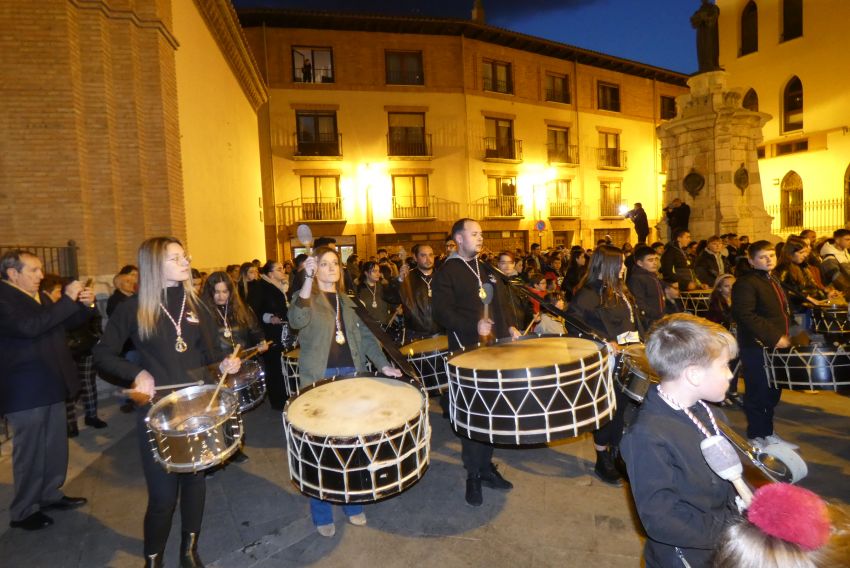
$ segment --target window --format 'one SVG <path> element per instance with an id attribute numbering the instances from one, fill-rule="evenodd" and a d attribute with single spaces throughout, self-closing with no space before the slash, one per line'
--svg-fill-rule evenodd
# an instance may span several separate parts
<path id="1" fill-rule="evenodd" d="M 421 218 L 430 217 L 428 175 L 392 175 L 393 191 L 393 218 Z"/>
<path id="2" fill-rule="evenodd" d="M 764 159 L 766 156 L 766 151 L 765 146 L 758 146 L 756 149 L 757 155 L 757 159 Z"/>
<path id="3" fill-rule="evenodd" d="M 597 108 L 603 110 L 607 110 L 616 112 L 620 112 L 620 90 L 618 85 L 601 82 L 599 82 L 597 86 Z"/>
<path id="4" fill-rule="evenodd" d="M 340 145 L 336 122 L 336 112 L 306 111 L 297 111 L 296 114 L 298 155 L 305 156 L 341 156 Z"/>
<path id="5" fill-rule="evenodd" d="M 546 74 L 545 96 L 545 100 L 548 101 L 563 103 L 570 103 L 570 98 L 568 78 L 567 76 L 562 75 Z"/>
<path id="6" fill-rule="evenodd" d="M 386 83 L 392 85 L 424 85 L 424 78 L 421 52 L 404 52 L 388 51 L 386 54 Z"/>
<path id="7" fill-rule="evenodd" d="M 555 163 L 577 163 L 575 156 L 575 148 L 570 147 L 569 143 L 570 137 L 568 128 L 558 127 L 547 127 L 547 139 L 548 161 Z"/>
<path id="8" fill-rule="evenodd" d="M 608 132 L 599 132 L 598 167 L 603 168 L 621 168 L 625 167 L 624 155 L 620 150 L 620 142 L 618 133 Z"/>
<path id="9" fill-rule="evenodd" d="M 557 179 L 549 182 L 549 217 L 578 217 L 580 214 L 577 201 L 573 200 L 571 194 L 571 179 Z"/>
<path id="10" fill-rule="evenodd" d="M 783 29 L 781 41 L 786 41 L 803 36 L 803 0 L 782 0 L 782 19 Z"/>
<path id="11" fill-rule="evenodd" d="M 331 220 L 342 219 L 341 202 L 339 192 L 339 176 L 300 176 L 301 188 L 302 214 L 304 220 Z"/>
<path id="12" fill-rule="evenodd" d="M 781 143 L 776 145 L 775 155 L 778 156 L 807 151 L 808 149 L 808 140 L 798 140 L 793 142 Z"/>
<path id="13" fill-rule="evenodd" d="M 675 118 L 676 114 L 676 104 L 675 97 L 665 96 L 660 96 L 660 118 L 664 120 Z"/>
<path id="14" fill-rule="evenodd" d="M 781 183 L 780 226 L 780 230 L 795 229 L 801 229 L 803 225 L 803 185 L 802 180 L 796 172 L 790 171 L 783 179 Z"/>
<path id="15" fill-rule="evenodd" d="M 621 216 L 619 212 L 619 207 L 621 203 L 621 181 L 600 181 L 600 217 L 614 217 Z"/>
<path id="16" fill-rule="evenodd" d="M 313 47 L 295 46 L 292 48 L 293 78 L 293 82 L 316 83 L 333 83 L 334 79 L 332 49 L 328 47 Z"/>
<path id="17" fill-rule="evenodd" d="M 389 124 L 388 145 L 388 156 L 429 156 L 430 154 L 425 132 L 425 113 L 403 113 L 389 112 L 388 117 Z"/>
<path id="18" fill-rule="evenodd" d="M 502 159 L 521 159 L 518 142 L 513 139 L 513 121 L 507 119 L 485 118 L 485 136 L 484 140 L 485 154 L 485 158 Z"/>
<path id="19" fill-rule="evenodd" d="M 750 0 L 742 12 L 741 19 L 740 56 L 758 51 L 758 11 L 756 3 L 752 0 Z"/>
<path id="20" fill-rule="evenodd" d="M 803 87 L 799 78 L 795 76 L 786 85 L 783 95 L 783 132 L 803 129 Z"/>
<path id="21" fill-rule="evenodd" d="M 512 79 L 511 74 L 511 65 L 508 63 L 484 60 L 483 65 L 483 90 L 509 94 L 513 93 Z"/>
<path id="22" fill-rule="evenodd" d="M 512 176 L 488 176 L 488 216 L 522 216 L 517 199 L 516 182 L 516 178 Z"/>
<path id="23" fill-rule="evenodd" d="M 758 111 L 759 107 L 758 96 L 755 90 L 751 88 L 745 94 L 743 98 L 742 103 L 743 108 L 753 111 Z"/>

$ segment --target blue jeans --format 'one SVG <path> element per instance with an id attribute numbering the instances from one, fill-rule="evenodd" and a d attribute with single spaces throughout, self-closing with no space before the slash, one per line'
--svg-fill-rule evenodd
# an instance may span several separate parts
<path id="1" fill-rule="evenodd" d="M 333 524 L 333 514 L 332 503 L 325 501 L 310 497 L 310 509 L 313 522 L 315 526 Z M 338 375 L 350 374 L 356 372 L 356 367 L 334 367 L 326 369 L 324 376 L 326 378 Z M 359 504 L 342 505 L 343 510 L 347 516 L 351 516 L 359 514 L 363 512 L 363 506 Z"/>
<path id="2" fill-rule="evenodd" d="M 333 524 L 333 506 L 330 502 L 321 500 L 314 498 L 310 498 L 310 508 L 313 524 L 317 526 Z M 348 517 L 363 513 L 364 508 L 362 504 L 347 504 L 341 506 L 344 512 Z"/>

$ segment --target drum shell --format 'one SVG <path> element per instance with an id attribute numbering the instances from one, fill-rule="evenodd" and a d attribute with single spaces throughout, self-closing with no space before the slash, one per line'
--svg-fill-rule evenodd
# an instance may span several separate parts
<path id="1" fill-rule="evenodd" d="M 239 372 L 234 376 L 227 377 L 227 388 L 236 396 L 240 413 L 243 413 L 254 408 L 261 403 L 266 393 L 265 374 L 260 364 L 256 361 L 249 360 L 243 362 Z"/>
<path id="2" fill-rule="evenodd" d="M 660 382 L 657 376 L 647 363 L 644 366 L 645 355 L 643 355 L 644 362 L 638 360 L 643 353 L 641 345 L 640 354 L 636 357 L 631 356 L 630 349 L 634 348 L 628 348 L 622 353 L 618 362 L 618 368 L 615 374 L 621 389 L 624 394 L 638 404 L 642 403 L 651 386 Z"/>
<path id="3" fill-rule="evenodd" d="M 446 389 L 448 385 L 448 380 L 446 366 L 446 357 L 448 353 L 448 338 L 442 334 L 433 337 L 414 341 L 400 347 L 401 351 L 419 373 L 426 391 L 430 395 L 438 394 Z M 418 344 L 422 345 L 426 341 L 430 342 L 439 341 L 445 338 L 445 348 L 421 350 L 416 348 Z"/>
<path id="4" fill-rule="evenodd" d="M 183 416 L 188 417 L 201 415 L 215 390 L 216 385 L 202 385 L 176 391 L 155 404 L 149 411 L 145 419 L 149 441 L 154 459 L 168 471 L 178 473 L 194 473 L 218 465 L 234 454 L 240 446 L 243 433 L 243 424 L 236 396 L 225 388 L 220 390 L 216 406 L 224 409 L 208 426 L 196 432 L 183 432 L 164 427 Z"/>
<path id="5" fill-rule="evenodd" d="M 776 388 L 811 390 L 830 390 L 837 391 L 850 389 L 850 351 L 845 350 L 845 346 L 833 347 L 812 344 L 808 346 L 798 346 L 787 349 L 764 349 L 765 369 L 770 385 Z"/>
<path id="6" fill-rule="evenodd" d="M 290 406 L 294 398 L 287 402 L 282 415 L 287 445 L 288 462 L 291 482 L 305 495 L 323 500 L 341 503 L 373 502 L 401 493 L 422 478 L 430 463 L 430 444 L 431 430 L 427 407 L 427 395 L 419 382 L 411 378 L 398 380 L 412 385 L 421 393 L 422 401 L 418 413 L 403 424 L 386 431 L 346 437 L 315 435 L 293 425 L 288 418 Z M 323 379 L 302 389 L 299 396 L 328 383 L 365 376 L 357 374 Z"/>
<path id="7" fill-rule="evenodd" d="M 711 292 L 707 291 L 695 290 L 697 291 L 681 291 L 680 295 L 685 311 L 694 315 L 704 317 L 707 313 L 709 309 Z"/>
<path id="8" fill-rule="evenodd" d="M 300 349 L 296 348 L 281 354 L 281 366 L 285 389 L 289 399 L 299 394 L 300 382 L 299 363 L 298 358 L 300 354 Z"/>
<path id="9" fill-rule="evenodd" d="M 602 345 L 593 357 L 560 365 L 494 370 L 465 369 L 452 362 L 459 353 L 451 354 L 447 360 L 449 379 L 449 407 L 450 419 L 456 431 L 474 440 L 510 445 L 538 444 L 576 436 L 599 428 L 610 420 L 616 407 L 613 379 L 606 347 Z M 534 341 L 538 337 L 528 337 L 518 340 L 500 340 L 496 346 L 505 349 L 520 341 Z"/>
<path id="10" fill-rule="evenodd" d="M 850 317 L 847 306 L 814 306 L 812 309 L 812 329 L 815 333 L 823 335 L 829 342 L 846 343 L 850 342 Z"/>

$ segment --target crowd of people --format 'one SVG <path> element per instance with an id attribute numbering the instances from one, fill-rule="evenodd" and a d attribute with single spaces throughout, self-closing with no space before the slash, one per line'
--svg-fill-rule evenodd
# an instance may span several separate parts
<path id="1" fill-rule="evenodd" d="M 281 411 L 287 399 L 280 356 L 298 343 L 301 388 L 328 376 L 365 371 L 368 362 L 387 376 L 400 376 L 363 320 L 375 320 L 401 344 L 445 333 L 451 350 L 530 333 L 590 333 L 616 354 L 629 344 L 646 343 L 647 358 L 662 380 L 638 409 L 617 390 L 617 408 L 611 421 L 592 433 L 597 457 L 593 472 L 603 482 L 619 486 L 627 476 L 647 537 L 647 566 L 706 566 L 719 546 L 728 560 L 735 548 L 724 541 L 731 525 L 741 532 L 748 522 L 736 506 L 731 484 L 719 482 L 698 453 L 701 438 L 716 433 L 723 412 L 704 403 L 743 404 L 750 444 L 763 449 L 773 444 L 796 448 L 775 433 L 772 415 L 782 393 L 767 382 L 762 349 L 787 348 L 809 340 L 808 311 L 816 305 L 845 302 L 850 289 L 850 230 L 840 229 L 822 239 L 809 229 L 778 244 L 728 233 L 694 242 L 679 202 L 667 215 L 676 221 L 670 242 L 617 246 L 605 239 L 589 250 L 580 246 L 488 251 L 479 222 L 464 218 L 455 223 L 439 254 L 427 242 L 414 245 L 410 256 L 379 249 L 374 257 L 342 259 L 333 238 L 316 239 L 312 255 L 302 254 L 289 261 L 248 262 L 208 274 L 197 272 L 179 240 L 163 237 L 146 240 L 139 249 L 138 266 L 127 265 L 116 273 L 103 327 L 90 285 L 43 275 L 40 258 L 26 251 L 11 251 L 0 258 L 0 348 L 7 363 L 0 377 L 0 411 L 14 428 L 15 497 L 11 507 L 11 526 L 35 531 L 54 522 L 44 512 L 83 506 L 86 500 L 61 493 L 67 462 L 67 436 L 77 435 L 76 400 L 82 389 L 86 425 L 99 429 L 107 425 L 97 415 L 96 373 L 153 400 L 156 387 L 183 382 L 188 374 L 212 383 L 217 372 L 237 372 L 241 363 L 232 348 L 270 341 L 262 350 L 270 407 Z M 204 473 L 169 473 L 152 459 L 143 418 L 151 406 L 127 401 L 123 409 L 136 413 L 139 444 L 149 499 L 144 522 L 144 552 L 147 566 L 160 566 L 175 506 L 181 507 L 181 566 L 203 566 L 196 549 L 204 510 Z M 465 499 L 471 507 L 483 504 L 483 487 L 507 491 L 513 487 L 493 462 L 494 446 L 459 435 L 467 477 Z M 320 535 L 334 536 L 333 510 L 328 502 L 312 498 L 309 511 Z M 709 294 L 706 320 L 685 314 L 683 294 Z M 343 508 L 351 524 L 367 524 L 363 506 L 351 504 Z M 790 538 L 759 541 L 761 547 L 784 546 L 808 554 Z M 739 368 L 746 387 L 742 400 L 737 391 Z M 249 458 L 241 451 L 234 459 L 241 462 Z"/>

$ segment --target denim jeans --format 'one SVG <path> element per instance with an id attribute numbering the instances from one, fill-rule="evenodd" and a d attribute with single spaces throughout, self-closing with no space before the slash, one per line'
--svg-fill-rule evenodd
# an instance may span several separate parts
<path id="1" fill-rule="evenodd" d="M 327 368 L 323 376 L 325 378 L 342 375 L 352 374 L 357 372 L 356 367 L 330 367 L 332 368 Z"/>

